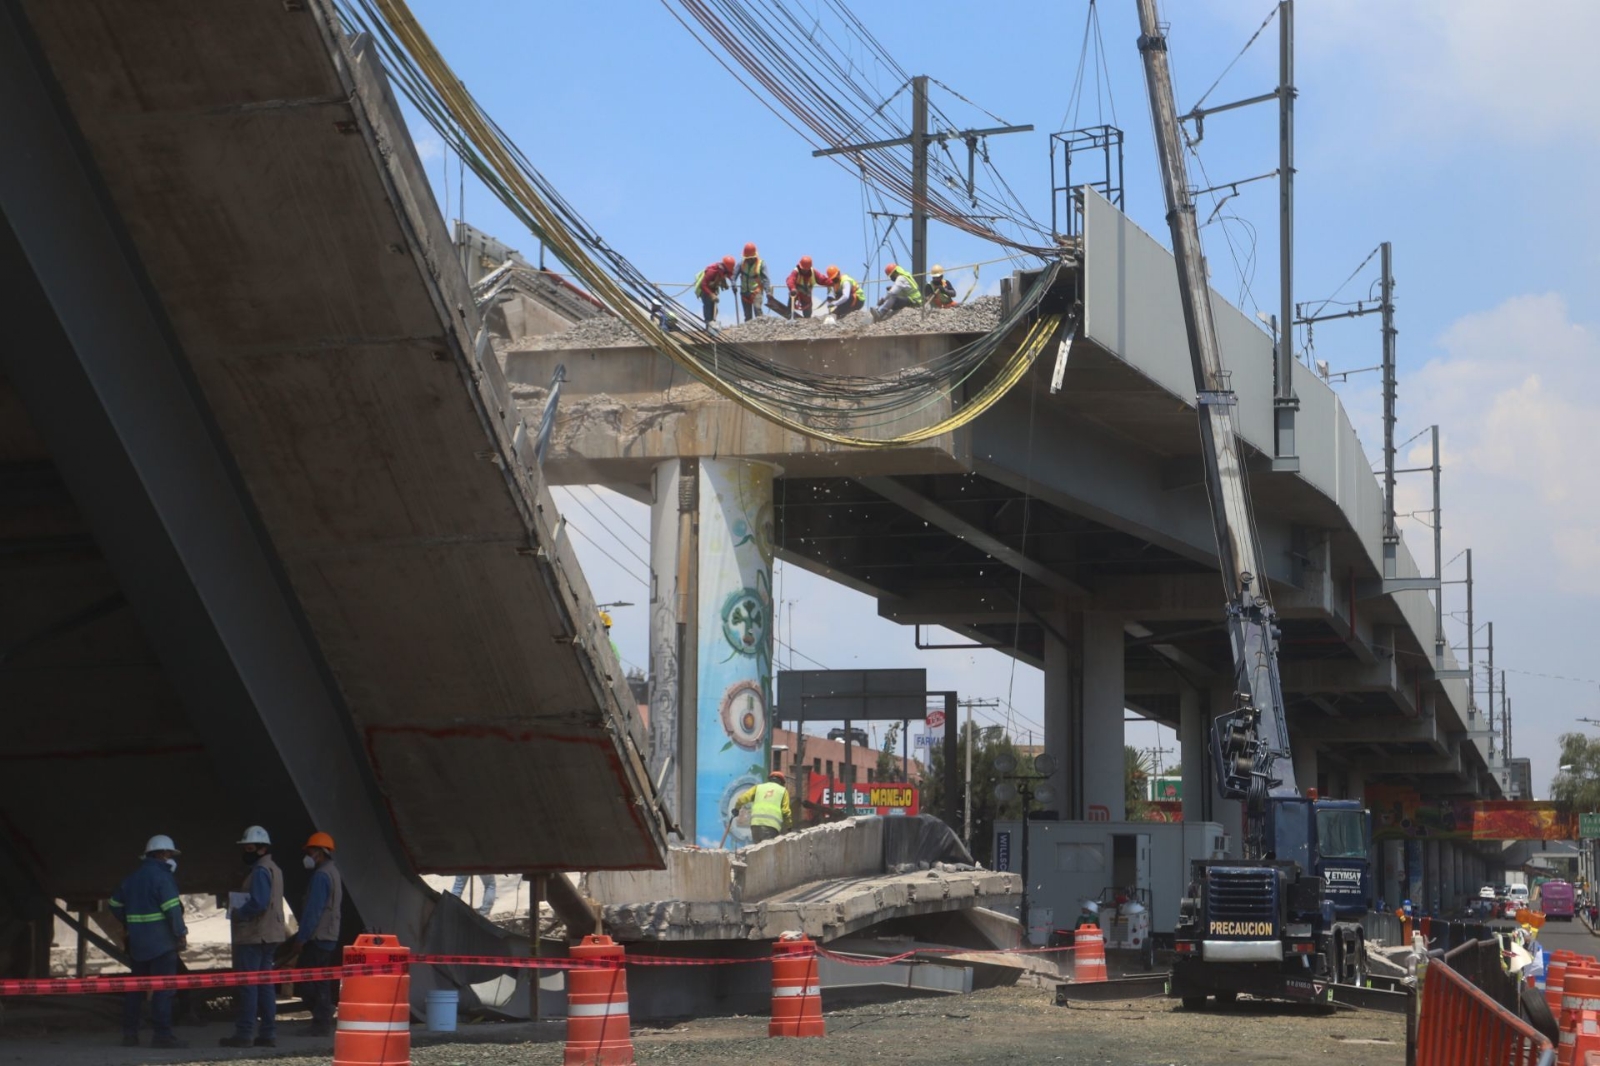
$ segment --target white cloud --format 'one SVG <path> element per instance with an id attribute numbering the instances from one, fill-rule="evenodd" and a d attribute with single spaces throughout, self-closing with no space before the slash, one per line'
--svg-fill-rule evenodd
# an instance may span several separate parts
<path id="1" fill-rule="evenodd" d="M 1552 582 L 1564 592 L 1600 596 L 1600 479 L 1585 443 L 1600 422 L 1600 336 L 1593 328 L 1571 321 L 1564 299 L 1550 294 L 1512 297 L 1493 309 L 1458 319 L 1437 340 L 1444 354 L 1430 361 L 1408 382 L 1407 394 L 1428 420 L 1441 424 L 1445 467 L 1446 537 L 1453 542 L 1493 546 L 1502 560 L 1533 559 L 1556 560 L 1560 567 L 1528 567 L 1529 578 Z M 1403 506 L 1422 506 L 1417 491 L 1408 487 Z"/>
<path id="2" fill-rule="evenodd" d="M 414 139 L 415 148 L 421 160 L 425 163 L 436 161 L 442 157 L 444 150 L 443 144 L 439 137 L 430 133 L 425 133 Z"/>
<path id="3" fill-rule="evenodd" d="M 1593 41 L 1600 36 L 1600 5 L 1590 0 L 1551 0 L 1515 5 L 1487 0 L 1333 0 L 1303 7 L 1298 12 L 1297 43 L 1304 57 L 1315 63 L 1344 65 L 1351 83 L 1372 82 L 1388 86 L 1389 115 L 1362 115 L 1364 124 L 1394 122 L 1419 136 L 1451 140 L 1467 130 L 1476 131 L 1478 144 L 1492 152 L 1494 143 L 1539 141 L 1555 137 L 1568 138 L 1600 131 L 1600 111 L 1592 105 L 1600 93 L 1600 69 L 1592 60 Z"/>

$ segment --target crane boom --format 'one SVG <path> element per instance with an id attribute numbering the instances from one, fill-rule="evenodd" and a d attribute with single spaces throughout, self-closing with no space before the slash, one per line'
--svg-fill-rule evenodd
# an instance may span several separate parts
<path id="1" fill-rule="evenodd" d="M 1195 207 L 1188 178 L 1163 29 L 1158 20 L 1155 0 L 1137 0 L 1141 31 L 1139 47 L 1144 63 L 1195 385 L 1205 479 L 1227 605 L 1226 611 L 1235 667 L 1235 707 L 1213 721 L 1211 744 L 1221 794 L 1246 800 L 1246 852 L 1255 857 L 1264 852 L 1265 814 L 1268 795 L 1299 795 L 1293 773 L 1278 661 L 1278 634 L 1253 517 L 1237 426 L 1237 399 L 1221 358 Z"/>

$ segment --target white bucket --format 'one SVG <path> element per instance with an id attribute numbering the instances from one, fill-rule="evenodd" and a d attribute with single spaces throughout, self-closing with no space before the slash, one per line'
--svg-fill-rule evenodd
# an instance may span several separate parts
<path id="1" fill-rule="evenodd" d="M 437 1033 L 444 1032 L 455 1032 L 457 1027 L 457 1012 L 459 1000 L 459 990 L 455 989 L 429 990 L 427 996 L 426 1019 L 426 1031 Z"/>

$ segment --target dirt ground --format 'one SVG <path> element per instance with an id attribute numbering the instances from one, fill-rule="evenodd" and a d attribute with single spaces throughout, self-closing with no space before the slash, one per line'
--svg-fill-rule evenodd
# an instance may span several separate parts
<path id="1" fill-rule="evenodd" d="M 769 1041 L 766 1017 L 705 1018 L 668 1027 L 635 1027 L 634 1038 L 639 1062 L 782 1066 L 914 1061 L 917 1066 L 1056 1063 L 1072 1066 L 1254 1066 L 1271 1063 L 1337 1063 L 1341 1066 L 1399 1066 L 1404 1060 L 1403 1022 L 1397 1016 L 1244 1002 L 1222 1012 L 1191 1013 L 1164 999 L 1057 1007 L 1049 990 L 1019 987 L 850 1007 L 826 1013 L 827 1039 Z M 178 1030 L 194 1046 L 186 1053 L 118 1048 L 115 1028 L 87 1025 L 47 1036 L 0 1024 L 0 1062 L 63 1066 L 150 1063 L 270 1063 L 274 1066 L 326 1066 L 332 1042 L 297 1035 L 304 1023 L 290 1021 L 281 1026 L 278 1052 L 228 1052 L 215 1048 L 215 1039 L 229 1031 L 223 1024 Z M 428 1037 L 418 1029 L 412 1054 L 415 1066 L 554 1066 L 562 1061 L 564 1023 L 465 1025 L 454 1037 Z"/>

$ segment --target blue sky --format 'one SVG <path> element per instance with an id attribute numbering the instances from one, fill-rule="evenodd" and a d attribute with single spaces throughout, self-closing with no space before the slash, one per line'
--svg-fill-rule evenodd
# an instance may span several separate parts
<path id="1" fill-rule="evenodd" d="M 1594 647 L 1600 596 L 1600 486 L 1586 436 L 1600 418 L 1600 207 L 1591 190 L 1600 156 L 1600 75 L 1589 51 L 1600 32 L 1600 4 L 1546 0 L 1511 7 L 1482 0 L 1302 0 L 1297 13 L 1297 301 L 1326 298 L 1382 239 L 1394 242 L 1399 338 L 1399 440 L 1440 423 L 1444 450 L 1445 559 L 1474 547 L 1479 621 L 1496 621 L 1496 666 L 1508 669 L 1517 755 L 1532 756 L 1540 795 L 1555 771 L 1554 736 L 1600 714 L 1600 658 Z M 569 5 L 413 0 L 418 17 L 469 88 L 572 203 L 653 279 L 686 284 L 702 265 L 754 239 L 776 272 L 804 253 L 851 270 L 868 257 L 860 180 L 833 162 L 810 158 L 810 147 L 728 74 L 673 19 L 676 3 L 611 0 Z M 1067 115 L 1088 2 L 963 5 L 852 6 L 903 68 L 932 75 L 1011 123 L 1035 123 L 1037 132 L 992 139 L 991 158 L 1035 216 L 1049 219 L 1048 137 Z M 917 652 L 910 631 L 878 620 L 871 601 L 790 568 L 781 578 L 780 640 L 829 667 L 927 665 L 932 686 L 1010 700 L 1017 732 L 1040 727 L 1041 674 L 988 651 Z M 1078 122 L 1114 121 L 1126 131 L 1127 211 L 1166 243 L 1131 0 L 1100 0 L 1111 100 L 1079 104 Z M 1276 198 L 1272 181 L 1246 186 L 1205 234 L 1214 285 L 1248 311 L 1277 306 Z M 1256 0 L 1194 0 L 1166 6 L 1180 107 L 1188 108 L 1228 64 L 1274 5 Z M 1275 111 L 1262 106 L 1211 118 L 1199 153 L 1213 182 L 1251 177 L 1276 167 Z M 643 566 L 600 531 L 579 549 L 597 598 L 640 603 L 617 612 L 617 640 L 626 659 L 644 661 Z M 1377 317 L 1319 327 L 1314 355 L 1338 371 L 1378 362 Z M 1276 83 L 1276 25 L 1271 25 L 1211 96 L 1211 104 L 1265 92 Z M 1376 375 L 1365 373 L 1337 387 L 1375 462 L 1381 437 Z M 468 179 L 464 217 L 535 257 L 538 243 Z M 934 224 L 930 256 L 950 267 L 996 259 L 996 247 Z M 451 216 L 461 215 L 456 166 L 428 130 L 416 133 L 441 200 L 447 173 Z M 1401 478 L 1400 512 L 1430 507 L 1427 477 Z M 957 123 L 991 124 L 983 114 L 935 88 L 934 99 Z M 1400 525 L 1418 558 L 1431 556 L 1429 528 L 1409 517 Z M 1340 294 L 1350 300 L 1376 290 L 1376 260 Z M 1170 733 L 1130 725 L 1129 743 L 1173 747 Z M 606 499 L 641 532 L 644 509 L 611 495 Z M 616 524 L 590 493 L 563 494 Z M 975 281 L 987 291 L 1008 268 L 994 263 Z M 899 79 L 869 69 L 865 76 L 889 95 Z M 830 22 L 819 0 L 791 0 L 794 6 Z M 1445 593 L 1448 612 L 1465 609 L 1458 585 Z M 1465 643 L 1465 626 L 1450 622 L 1451 642 Z M 580 530 L 602 524 L 573 508 Z M 617 531 L 643 556 L 642 537 Z M 1426 463 L 1421 449 L 1401 465 Z M 1458 558 L 1444 576 L 1463 577 Z"/>

